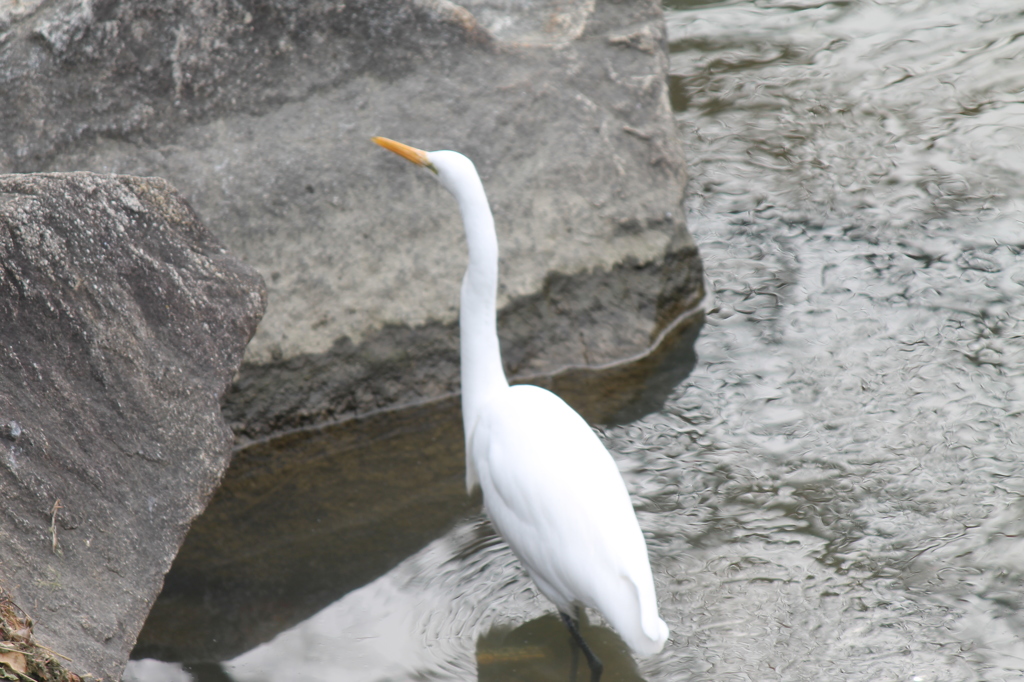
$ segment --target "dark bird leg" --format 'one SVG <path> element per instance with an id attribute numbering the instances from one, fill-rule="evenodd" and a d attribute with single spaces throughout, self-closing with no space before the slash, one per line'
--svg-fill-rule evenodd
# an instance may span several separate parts
<path id="1" fill-rule="evenodd" d="M 569 682 L 577 682 L 579 658 L 580 649 L 575 640 L 574 639 L 570 641 L 571 656 L 570 669 L 570 675 Z"/>
<path id="2" fill-rule="evenodd" d="M 577 624 L 578 618 L 573 618 L 564 613 L 560 612 L 563 621 L 569 630 L 572 637 L 576 644 L 583 653 L 586 659 L 591 672 L 591 682 L 599 682 L 603 669 L 603 665 L 586 643 L 581 634 Z M 573 667 L 573 682 L 575 682 L 576 664 L 576 653 L 574 650 Z M 579 612 L 577 607 L 577 617 Z"/>

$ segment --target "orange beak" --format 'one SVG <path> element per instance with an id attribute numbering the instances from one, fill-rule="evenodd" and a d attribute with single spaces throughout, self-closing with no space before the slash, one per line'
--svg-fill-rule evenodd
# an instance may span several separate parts
<path id="1" fill-rule="evenodd" d="M 430 161 L 427 152 L 384 137 L 374 137 L 370 139 L 377 144 L 401 156 L 417 165 L 427 168 L 436 173 L 436 169 Z"/>

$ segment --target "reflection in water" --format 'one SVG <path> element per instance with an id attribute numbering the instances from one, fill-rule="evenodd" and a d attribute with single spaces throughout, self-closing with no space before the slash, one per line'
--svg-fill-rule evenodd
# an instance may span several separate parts
<path id="1" fill-rule="evenodd" d="M 687 212 L 717 299 L 697 346 L 700 362 L 663 411 L 603 434 L 635 496 L 672 637 L 663 654 L 637 662 L 646 680 L 1010 680 L 1024 676 L 1024 465 L 1021 454 L 1024 375 L 1024 16 L 1017 1 L 902 0 L 835 2 L 680 2 L 670 14 L 674 97 L 692 165 Z M 541 628 L 551 610 L 482 520 L 476 517 L 314 618 L 225 666 L 235 680 L 471 680 L 500 630 Z"/>

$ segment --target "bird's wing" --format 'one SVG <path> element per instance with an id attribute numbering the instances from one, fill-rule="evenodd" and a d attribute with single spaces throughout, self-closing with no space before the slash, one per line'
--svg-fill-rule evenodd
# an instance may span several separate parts
<path id="1" fill-rule="evenodd" d="M 573 600 L 596 607 L 596 593 L 621 588 L 622 577 L 649 572 L 645 547 L 626 488 L 613 459 L 583 419 L 557 396 L 533 386 L 516 386 L 488 405 L 473 434 L 472 449 L 487 508 L 492 521 L 545 593 L 564 611 Z"/>

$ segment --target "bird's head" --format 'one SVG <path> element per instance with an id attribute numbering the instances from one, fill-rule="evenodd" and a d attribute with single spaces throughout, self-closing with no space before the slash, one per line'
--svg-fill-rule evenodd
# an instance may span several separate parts
<path id="1" fill-rule="evenodd" d="M 460 153 L 452 151 L 437 151 L 427 152 L 387 138 L 373 136 L 372 141 L 419 166 L 423 167 L 435 174 L 442 185 L 457 197 L 463 189 L 470 185 L 479 185 L 479 177 L 472 161 Z"/>

